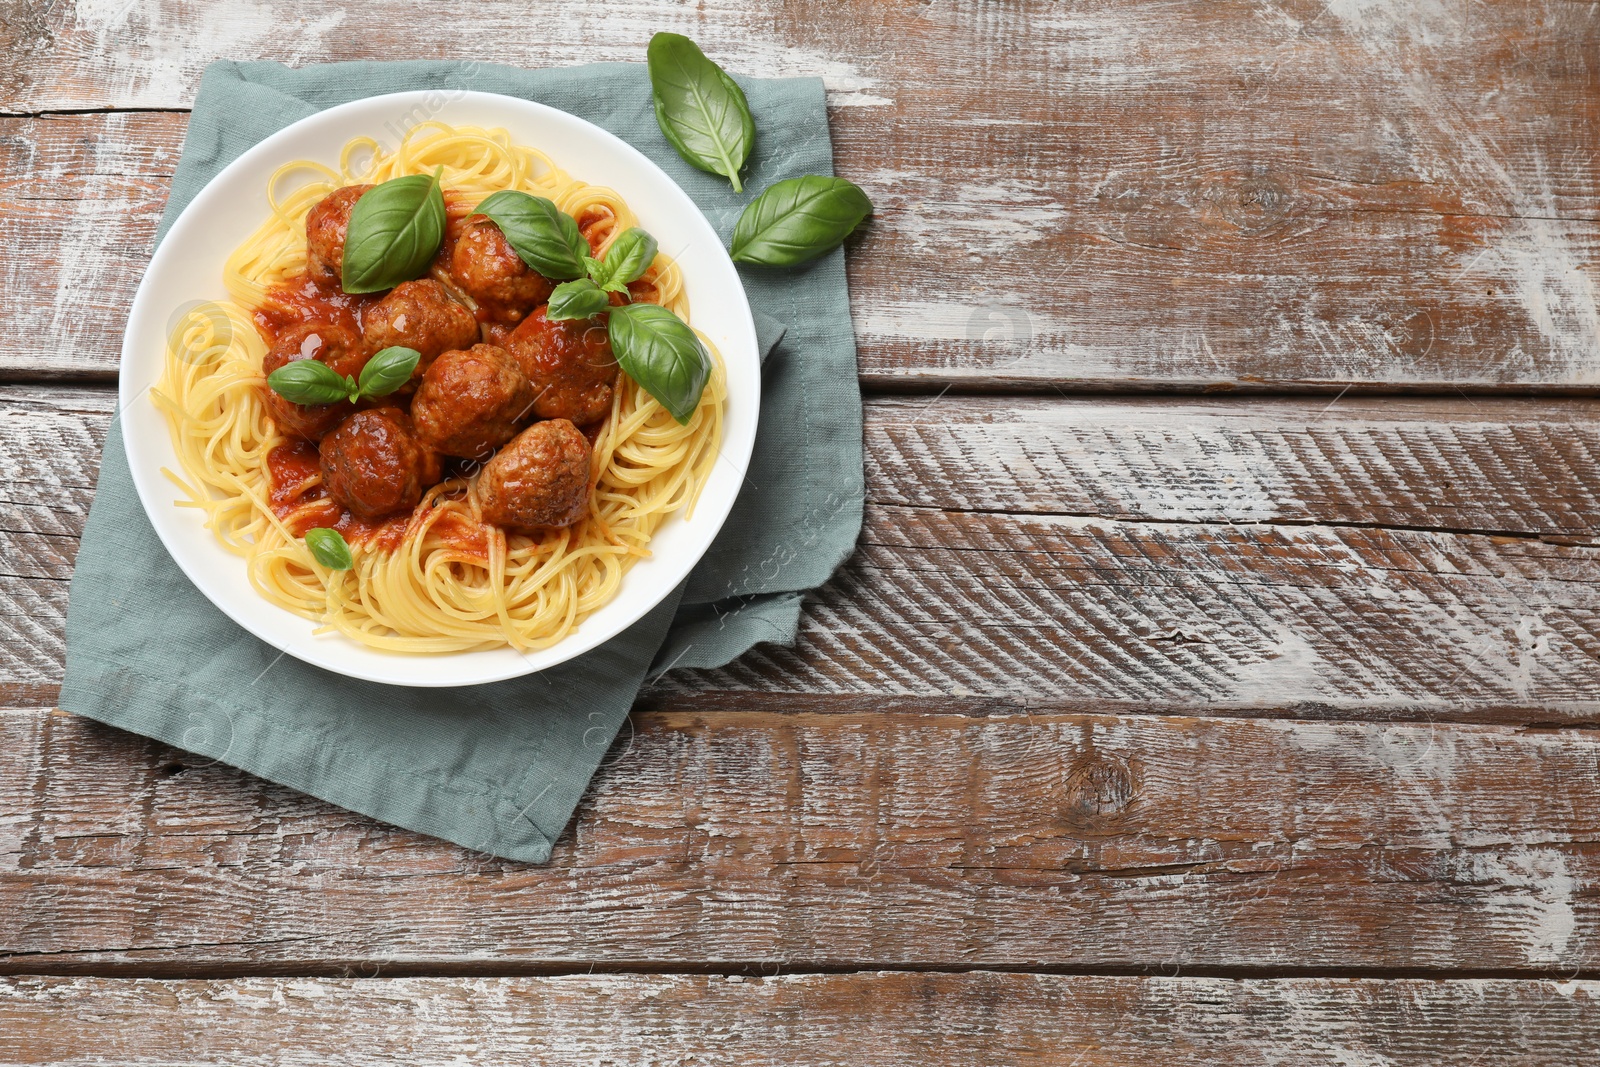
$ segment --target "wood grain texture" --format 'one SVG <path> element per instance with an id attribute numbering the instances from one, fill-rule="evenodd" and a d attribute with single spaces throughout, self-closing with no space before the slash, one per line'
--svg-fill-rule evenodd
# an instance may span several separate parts
<path id="1" fill-rule="evenodd" d="M 1021 704 L 1109 701 L 1259 714 L 1442 717 L 1507 721 L 1590 720 L 1597 712 L 1600 549 L 1592 547 L 1600 444 L 1593 401 L 1069 402 L 946 397 L 869 402 L 867 524 L 856 558 L 807 604 L 797 649 L 760 648 L 723 670 L 675 673 L 656 687 L 662 693 L 718 690 L 997 698 Z M 60 679 L 65 595 L 113 397 L 105 392 L 63 386 L 0 389 L 0 462 L 19 472 L 0 505 L 1 603 L 0 675 L 13 703 L 48 704 Z M 762 567 L 781 568 L 789 546 L 776 543 Z"/>
<path id="2" fill-rule="evenodd" d="M 11 702 L 47 703 L 54 699 L 62 674 L 68 584 L 78 542 L 94 494 L 102 445 L 115 403 L 115 393 L 98 389 L 0 388 L 0 530 L 0 642 L 4 691 Z"/>
<path id="3" fill-rule="evenodd" d="M 918 702 L 799 702 L 766 696 L 737 710 L 636 712 L 545 868 L 515 864 L 391 828 L 219 765 L 49 709 L 11 709 L 0 721 L 0 972 L 181 976 L 280 973 L 515 973 L 517 969 L 838 968 L 1251 969 L 1432 974 L 1464 969 L 1503 975 L 1588 974 L 1600 963 L 1600 736 L 1589 730 L 1022 713 L 963 715 Z"/>
<path id="4" fill-rule="evenodd" d="M 1368 525 L 1591 541 L 1600 523 L 1600 406 L 1587 401 L 1360 398 L 1348 396 L 1331 403 L 1324 399 L 1182 399 L 870 398 L 864 439 L 870 501 L 879 504 L 955 511 L 1069 515 L 1183 523 Z"/>
<path id="5" fill-rule="evenodd" d="M 760 646 L 728 667 L 679 679 L 692 688 L 1008 697 L 1019 701 L 1093 698 L 1329 713 L 1365 718 L 1408 707 L 1446 715 L 1519 707 L 1553 718 L 1593 717 L 1597 665 L 1595 585 L 1600 569 L 1594 550 L 1524 540 L 1352 528 L 1137 524 L 1095 519 L 998 516 L 870 506 L 857 556 L 808 604 L 796 649 Z"/>
<path id="6" fill-rule="evenodd" d="M 120 360 L 121 338 L 132 298 L 153 250 L 154 235 L 178 158 L 184 115 L 121 113 L 28 120 L 0 119 L 0 242 L 10 251 L 0 264 L 0 282 L 8 296 L 0 315 L 6 340 L 0 342 L 0 375 L 96 373 L 113 376 Z"/>
<path id="7" fill-rule="evenodd" d="M 1229 1067 L 1283 1062 L 1308 1067 L 1478 1067 L 1570 1067 L 1595 1055 L 1600 988 L 1589 982 L 1276 980 L 1063 977 L 979 972 L 961 975 L 896 973 L 788 976 L 616 975 L 494 979 L 416 979 L 169 981 L 31 978 L 0 982 L 0 1063 L 75 1067 L 205 1063 L 320 1067 L 331 1063 L 451 1065 L 517 1062 L 782 1065 L 1068 1064 L 1097 1067 L 1156 1062 L 1178 1067 Z"/>
<path id="8" fill-rule="evenodd" d="M 0 103 L 24 116 L 3 121 L 15 192 L 0 204 L 0 235 L 19 238 L 24 262 L 51 266 L 18 286 L 17 329 L 0 330 L 0 373 L 106 374 L 113 368 L 119 319 L 131 296 L 185 123 L 182 115 L 29 115 L 63 109 L 187 107 L 206 61 L 245 55 L 293 62 L 414 56 L 474 58 L 494 39 L 493 60 L 532 66 L 641 58 L 650 31 L 688 31 L 733 70 L 756 76 L 819 74 L 830 84 L 838 170 L 867 188 L 879 211 L 851 254 L 853 305 L 864 378 L 882 387 L 958 382 L 973 388 L 1107 387 L 1593 389 L 1600 385 L 1600 306 L 1596 300 L 1600 189 L 1592 146 L 1600 141 L 1600 12 L 1570 0 L 1403 0 L 1381 4 L 1311 0 L 1093 0 L 1078 4 L 855 3 L 852 11 L 811 3 L 646 0 L 586 7 L 535 36 L 522 32 L 523 6 L 504 0 L 474 4 L 472 19 L 440 19 L 398 0 L 352 6 L 165 0 L 143 5 L 20 4 L 2 31 L 18 61 L 0 80 Z M 62 172 L 111 175 L 56 206 L 66 221 L 40 228 L 35 188 Z M 81 325 L 61 315 L 90 291 L 98 302 Z"/>

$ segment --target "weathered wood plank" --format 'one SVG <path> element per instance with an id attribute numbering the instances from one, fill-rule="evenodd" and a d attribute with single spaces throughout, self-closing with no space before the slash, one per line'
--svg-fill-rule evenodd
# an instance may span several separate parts
<path id="1" fill-rule="evenodd" d="M 0 530 L 0 645 L 4 666 L 0 668 L 0 688 L 11 702 L 44 705 L 53 701 L 58 690 L 64 662 L 63 632 L 71 565 L 94 492 L 103 441 L 115 403 L 115 393 L 106 390 L 13 387 L 0 389 Z"/>
<path id="2" fill-rule="evenodd" d="M 734 690 L 1003 698 L 1021 702 L 1131 701 L 1159 707 L 1299 715 L 1428 716 L 1509 721 L 1587 719 L 1596 714 L 1600 549 L 1592 548 L 1600 435 L 1590 401 L 1071 402 L 948 397 L 868 403 L 868 522 L 857 557 L 807 605 L 798 649 L 759 649 L 722 671 L 680 672 L 660 684 L 663 692 Z M 14 703 L 49 703 L 60 674 L 65 596 L 112 396 L 70 388 L 14 387 L 0 392 L 0 462 L 18 474 L 0 496 L 1 679 Z M 774 545 L 771 566 L 781 566 L 785 545 Z"/>
<path id="3" fill-rule="evenodd" d="M 1599 95 L 1593 86 L 1600 17 L 1592 6 L 1560 0 L 1406 0 L 1390 4 L 1099 1 L 1070 5 L 864 5 L 846 15 L 808 5 L 716 2 L 691 12 L 665 0 L 594 7 L 529 39 L 521 6 L 501 0 L 476 4 L 472 20 L 440 20 L 393 1 L 334 11 L 300 2 L 266 9 L 165 0 L 149 5 L 24 7 L 9 27 L 19 61 L 0 86 L 12 109 L 187 106 L 204 63 L 219 55 L 304 60 L 476 55 L 493 38 L 496 60 L 535 65 L 640 57 L 645 36 L 659 27 L 690 31 L 734 69 L 754 74 L 822 74 L 833 88 L 838 168 L 870 191 L 880 211 L 852 256 L 853 306 L 865 378 L 876 383 L 1181 387 L 1597 388 L 1600 319 L 1594 263 L 1600 255 Z M 18 197 L 0 203 L 0 237 L 23 248 L 12 284 L 19 328 L 0 331 L 0 372 L 107 374 L 114 365 L 119 323 L 147 249 L 184 124 L 182 115 L 68 116 L 5 120 Z M 50 227 L 28 192 L 62 170 L 119 175 L 87 185 Z M 80 325 L 69 313 L 89 290 L 98 302 Z"/>
<path id="4" fill-rule="evenodd" d="M 1332 706 L 1356 716 L 1399 707 L 1453 708 L 1489 705 L 1540 707 L 1557 716 L 1594 714 L 1598 559 L 1594 552 L 1527 541 L 1357 529 L 1151 525 L 1073 518 L 1021 518 L 870 507 L 860 549 L 848 569 L 821 590 L 805 616 L 803 643 L 793 650 L 762 647 L 724 670 L 704 672 L 695 687 L 1033 697 L 1100 697 L 1241 707 Z"/>
<path id="5" fill-rule="evenodd" d="M 1076 399 L 945 395 L 901 398 L 869 396 L 864 403 L 868 501 L 878 504 L 951 510 L 1070 515 L 1176 522 L 1368 525 L 1588 540 L 1600 522 L 1600 404 L 1588 400 L 1458 398 L 1160 398 Z M 27 532 L 77 534 L 92 498 L 99 453 L 117 398 L 109 387 L 0 384 L 0 463 L 12 476 L 0 488 L 0 505 L 44 509 Z"/>
<path id="6" fill-rule="evenodd" d="M 0 982 L 0 1062 L 74 1067 L 209 1063 L 318 1066 L 347 1060 L 359 1048 L 361 1063 L 419 1065 L 524 1062 L 678 1064 L 735 1061 L 749 1066 L 966 1063 L 1055 1064 L 1106 1067 L 1148 1062 L 1199 1067 L 1292 1063 L 1306 1067 L 1478 1067 L 1490 1052 L 1497 1067 L 1566 1067 L 1593 1057 L 1600 1020 L 1600 988 L 1593 982 L 1272 980 L 1235 981 L 1207 978 L 1071 977 L 980 972 L 967 974 L 892 973 L 782 976 L 616 975 L 502 978 L 270 979 L 187 981 L 27 978 Z"/>
<path id="7" fill-rule="evenodd" d="M 765 965 L 797 970 L 839 967 L 1247 968 L 1568 973 L 1600 966 L 1600 737 L 1592 731 L 1031 713 L 951 714 L 940 704 L 839 701 L 791 706 L 766 696 L 758 704 L 706 713 L 665 710 L 636 713 L 546 868 L 512 864 L 390 828 L 212 763 L 54 711 L 15 709 L 0 717 L 0 969 L 14 973 L 305 973 L 369 967 L 504 973 L 504 967 Z"/>
<path id="8" fill-rule="evenodd" d="M 129 305 L 152 252 L 154 235 L 176 165 L 185 115 L 121 113 L 46 120 L 0 120 L 0 240 L 10 252 L 0 264 L 0 284 L 8 294 L 3 315 L 5 341 L 0 341 L 0 374 L 116 372 Z"/>
<path id="9" fill-rule="evenodd" d="M 869 499 L 872 503 L 957 511 L 1037 513 L 1180 522 L 1367 525 L 1591 540 L 1600 522 L 1600 406 L 1588 401 L 1361 398 L 1348 396 L 1331 403 L 1323 399 L 1186 400 L 1182 399 L 873 398 L 868 401 L 865 433 Z"/>

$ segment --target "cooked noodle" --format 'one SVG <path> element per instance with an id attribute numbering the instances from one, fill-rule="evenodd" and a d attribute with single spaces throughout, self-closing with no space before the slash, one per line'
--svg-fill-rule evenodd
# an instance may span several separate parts
<path id="1" fill-rule="evenodd" d="M 717 457 L 726 392 L 723 369 L 712 345 L 713 374 L 688 425 L 681 425 L 653 398 L 622 373 L 594 448 L 589 513 L 575 525 L 536 537 L 506 532 L 480 519 L 474 474 L 451 478 L 430 490 L 411 514 L 349 538 L 356 565 L 348 571 L 331 570 L 316 562 L 302 538 L 307 528 L 332 525 L 339 509 L 321 495 L 314 468 L 299 486 L 272 485 L 268 454 L 286 442 L 265 407 L 262 363 L 267 347 L 252 317 L 272 288 L 306 269 L 305 215 L 324 195 L 339 187 L 443 169 L 441 181 L 452 220 L 461 218 L 494 190 L 517 189 L 547 197 L 573 216 L 598 251 L 637 220 L 614 191 L 575 180 L 535 149 L 512 144 L 506 131 L 427 123 L 412 130 L 392 154 L 367 137 L 345 145 L 338 172 L 305 160 L 284 165 L 268 184 L 271 217 L 228 258 L 223 276 L 231 301 L 201 306 L 181 319 L 169 341 L 164 374 L 154 394 L 168 421 L 185 479 L 168 472 L 224 546 L 245 558 L 250 582 L 268 600 L 372 647 L 411 653 L 437 653 L 509 645 L 525 651 L 554 645 L 615 596 L 625 571 L 648 552 L 651 535 L 670 513 L 689 512 Z M 680 268 L 660 254 L 634 297 L 662 304 L 689 321 Z M 306 171 L 315 179 L 280 195 L 283 178 Z"/>

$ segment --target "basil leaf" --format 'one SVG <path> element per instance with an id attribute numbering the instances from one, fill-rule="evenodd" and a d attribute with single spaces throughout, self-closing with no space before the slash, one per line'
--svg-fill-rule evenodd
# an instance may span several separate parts
<path id="1" fill-rule="evenodd" d="M 374 398 L 388 395 L 409 381 L 420 359 L 420 354 L 417 350 L 401 346 L 391 346 L 380 351 L 370 358 L 362 368 L 359 379 L 359 396 L 365 398 Z"/>
<path id="2" fill-rule="evenodd" d="M 589 256 L 584 256 L 583 261 L 586 274 L 589 281 L 602 288 L 611 291 L 607 286 L 606 281 L 608 273 L 602 262 Z"/>
<path id="3" fill-rule="evenodd" d="M 368 293 L 384 290 L 424 274 L 441 246 L 445 231 L 445 209 L 437 173 L 433 175 L 410 175 L 383 182 L 361 196 L 353 207 L 347 230 L 341 272 L 343 290 L 347 293 Z"/>
<path id="4" fill-rule="evenodd" d="M 498 225 L 512 247 L 526 265 L 547 278 L 560 281 L 581 278 L 585 273 L 583 260 L 591 251 L 574 218 L 562 211 L 550 200 L 514 190 L 502 190 L 492 194 L 477 206 L 474 214 L 486 216 Z"/>
<path id="5" fill-rule="evenodd" d="M 755 126 L 743 91 L 721 67 L 706 57 L 691 39 L 675 33 L 657 33 L 650 39 L 647 54 L 656 118 L 664 135 L 686 162 L 701 170 L 729 178 L 734 192 L 743 192 L 739 174 L 754 144 Z"/>
<path id="6" fill-rule="evenodd" d="M 307 531 L 304 539 L 314 558 L 325 567 L 336 570 L 351 569 L 354 565 L 353 556 L 345 539 L 338 531 L 330 528 L 315 528 Z"/>
<path id="7" fill-rule="evenodd" d="M 289 363 L 271 373 L 267 379 L 268 386 L 289 402 L 305 405 L 320 405 L 355 399 L 357 388 L 355 382 L 347 376 L 341 376 L 325 364 L 315 359 L 300 359 Z"/>
<path id="8" fill-rule="evenodd" d="M 590 276 L 596 285 L 609 292 L 625 292 L 628 283 L 639 279 L 652 264 L 658 250 L 657 241 L 649 234 L 636 226 L 621 233 L 607 249 L 603 262 L 590 266 Z"/>
<path id="9" fill-rule="evenodd" d="M 550 297 L 546 310 L 547 319 L 554 321 L 588 318 L 605 310 L 611 305 L 608 293 L 586 278 L 562 283 L 555 288 Z"/>
<path id="10" fill-rule="evenodd" d="M 683 320 L 666 308 L 653 304 L 639 303 L 613 308 L 609 316 L 608 335 L 616 360 L 630 376 L 665 407 L 680 424 L 685 424 L 696 408 L 711 372 L 711 358 L 699 339 Z"/>
<path id="11" fill-rule="evenodd" d="M 805 263 L 838 246 L 873 209 L 870 201 L 861 189 L 845 179 L 813 175 L 776 182 L 745 208 L 733 233 L 731 252 L 733 260 L 767 266 L 784 267 Z"/>

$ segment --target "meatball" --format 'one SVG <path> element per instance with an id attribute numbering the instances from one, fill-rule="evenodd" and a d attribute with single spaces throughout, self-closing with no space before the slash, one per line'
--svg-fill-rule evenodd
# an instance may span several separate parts
<path id="1" fill-rule="evenodd" d="M 309 322 L 286 329 L 270 348 L 263 360 L 263 374 L 268 375 L 291 362 L 303 359 L 318 359 L 341 375 L 358 376 L 368 354 L 351 330 L 333 323 Z M 265 390 L 267 407 L 280 431 L 316 442 L 356 409 L 348 402 L 318 405 L 303 405 L 290 402 L 269 387 Z"/>
<path id="2" fill-rule="evenodd" d="M 501 348 L 480 343 L 469 349 L 444 352 L 435 360 L 424 377 L 412 402 L 411 413 L 418 437 L 425 444 L 446 455 L 468 458 L 485 458 L 515 435 L 519 425 L 531 416 L 535 391 L 513 358 Z"/>
<path id="3" fill-rule="evenodd" d="M 307 239 L 307 273 L 320 282 L 340 287 L 343 253 L 350 216 L 356 201 L 367 191 L 371 189 L 372 185 L 352 185 L 335 190 L 313 206 L 306 219 Z"/>
<path id="4" fill-rule="evenodd" d="M 408 415 L 397 408 L 385 407 L 361 411 L 347 418 L 320 443 L 322 481 L 329 495 L 358 518 L 371 520 L 416 507 L 425 490 L 441 480 L 441 466 L 437 455 L 417 439 Z"/>
<path id="5" fill-rule="evenodd" d="M 551 282 L 527 266 L 519 257 L 497 225 L 482 217 L 469 221 L 452 248 L 450 272 L 457 283 L 492 319 L 509 325 L 520 322 L 529 311 L 548 300 L 553 288 Z"/>
<path id="6" fill-rule="evenodd" d="M 529 532 L 541 527 L 569 526 L 584 517 L 588 509 L 591 448 L 587 438 L 570 421 L 559 419 L 535 423 L 502 448 L 484 467 L 479 476 L 477 489 L 483 520 L 511 530 Z"/>
<path id="7" fill-rule="evenodd" d="M 364 312 L 362 321 L 364 339 L 370 351 L 377 352 L 392 346 L 404 346 L 418 351 L 421 356 L 412 380 L 419 379 L 442 352 L 469 347 L 479 338 L 479 325 L 470 311 L 449 297 L 443 285 L 431 278 L 402 282 Z"/>
<path id="8" fill-rule="evenodd" d="M 599 420 L 610 412 L 617 368 L 605 327 L 599 318 L 549 321 L 543 307 L 527 317 L 508 338 L 507 347 L 537 392 L 534 411 L 542 419 L 566 419 L 580 426 Z"/>

